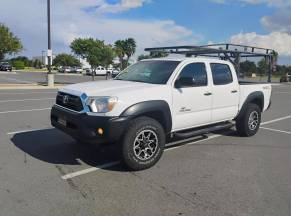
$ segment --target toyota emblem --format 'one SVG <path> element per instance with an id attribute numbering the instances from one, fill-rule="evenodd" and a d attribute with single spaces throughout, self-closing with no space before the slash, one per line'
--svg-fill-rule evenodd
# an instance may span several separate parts
<path id="1" fill-rule="evenodd" d="M 64 95 L 63 98 L 63 104 L 67 104 L 69 101 L 69 96 L 68 95 Z"/>

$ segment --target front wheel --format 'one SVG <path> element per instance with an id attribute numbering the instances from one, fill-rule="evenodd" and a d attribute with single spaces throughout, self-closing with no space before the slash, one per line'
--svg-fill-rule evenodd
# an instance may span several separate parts
<path id="1" fill-rule="evenodd" d="M 151 118 L 145 117 L 141 117 L 133 120 L 132 121 L 124 137 L 122 144 L 122 158 L 126 165 L 131 169 L 136 171 L 146 169 L 151 167 L 157 163 L 161 157 L 163 153 L 165 145 L 165 134 L 163 129 L 160 123 L 155 120 Z"/>
<path id="2" fill-rule="evenodd" d="M 248 137 L 253 136 L 256 134 L 259 129 L 261 121 L 261 110 L 258 105 L 252 103 L 250 104 L 249 104 L 243 116 L 236 120 L 236 127 L 237 131 L 240 136 Z"/>

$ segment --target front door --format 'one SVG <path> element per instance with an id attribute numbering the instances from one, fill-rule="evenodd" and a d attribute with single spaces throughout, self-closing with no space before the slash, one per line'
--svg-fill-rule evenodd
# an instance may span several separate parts
<path id="1" fill-rule="evenodd" d="M 212 95 L 211 88 L 208 81 L 207 69 L 204 63 L 190 63 L 183 68 L 180 73 L 176 81 L 176 83 L 185 78 L 189 80 L 190 77 L 194 80 L 192 85 L 188 83 L 188 85 L 184 86 L 175 85 L 173 92 L 173 110 L 174 114 L 173 129 L 174 131 L 181 130 L 202 125 L 207 124 L 211 122 L 211 109 Z"/>

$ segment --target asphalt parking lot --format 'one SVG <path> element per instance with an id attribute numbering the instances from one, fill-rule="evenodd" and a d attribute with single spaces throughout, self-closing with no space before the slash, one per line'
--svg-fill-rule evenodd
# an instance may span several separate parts
<path id="1" fill-rule="evenodd" d="M 272 107 L 263 116 L 262 128 L 255 137 L 245 138 L 237 137 L 234 131 L 216 134 L 209 134 L 203 138 L 198 137 L 192 140 L 166 150 L 160 162 L 153 168 L 139 172 L 128 172 L 123 165 L 119 163 L 118 157 L 112 146 L 80 145 L 63 133 L 55 129 L 51 128 L 49 119 L 50 109 L 54 102 L 57 90 L 0 90 L 0 215 L 20 215 L 24 216 L 41 215 L 201 215 L 280 216 L 290 215 L 291 207 L 291 85 L 273 85 Z"/>

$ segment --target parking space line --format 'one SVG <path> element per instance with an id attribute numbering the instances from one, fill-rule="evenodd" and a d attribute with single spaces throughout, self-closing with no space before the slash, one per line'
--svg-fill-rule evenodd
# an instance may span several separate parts
<path id="1" fill-rule="evenodd" d="M 120 161 L 116 161 L 112 162 L 100 165 L 101 166 L 93 167 L 86 169 L 75 172 L 62 176 L 61 178 L 64 180 L 70 179 L 78 176 L 90 173 L 101 169 L 111 167 L 116 165 L 120 163 Z"/>
<path id="2" fill-rule="evenodd" d="M 262 129 L 271 131 L 276 132 L 282 133 L 291 134 L 291 132 L 287 131 L 280 130 L 271 128 L 261 127 L 260 128 Z"/>
<path id="3" fill-rule="evenodd" d="M 26 99 L 12 100 L 0 100 L 0 103 L 9 102 L 17 102 L 30 101 L 34 101 L 49 100 L 55 100 L 55 98 L 40 98 L 36 99 Z"/>
<path id="4" fill-rule="evenodd" d="M 287 119 L 291 118 L 291 115 L 289 115 L 287 116 L 275 119 L 261 123 L 261 125 L 265 125 L 273 123 Z"/>
<path id="5" fill-rule="evenodd" d="M 17 131 L 5 133 L 8 135 L 15 135 L 16 134 L 29 132 L 40 131 L 44 130 L 53 129 L 53 127 L 46 127 L 48 128 L 36 129 L 32 129 Z"/>
<path id="6" fill-rule="evenodd" d="M 46 108 L 36 109 L 25 110 L 21 110 L 7 111 L 1 111 L 0 114 L 7 114 L 12 113 L 27 112 L 38 111 L 42 111 L 51 109 L 51 106 L 50 108 Z"/>
<path id="7" fill-rule="evenodd" d="M 291 92 L 273 92 L 276 94 L 291 94 Z"/>

